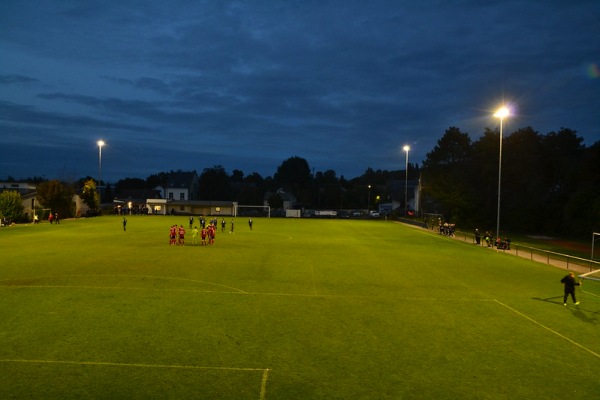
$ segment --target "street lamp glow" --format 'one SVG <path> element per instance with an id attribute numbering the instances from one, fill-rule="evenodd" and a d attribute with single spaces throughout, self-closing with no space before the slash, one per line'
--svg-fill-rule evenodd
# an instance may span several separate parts
<path id="1" fill-rule="evenodd" d="M 410 146 L 406 145 L 403 148 L 406 154 L 405 175 L 405 217 L 407 217 L 408 213 L 407 214 L 408 206 L 407 201 L 408 195 L 407 197 L 408 189 L 408 160 L 409 156 Z"/>
<path id="2" fill-rule="evenodd" d="M 498 109 L 494 115 L 494 117 L 499 118 L 502 120 L 510 115 L 510 112 L 508 108 L 506 107 L 501 107 L 499 110 Z"/>
<path id="3" fill-rule="evenodd" d="M 500 215 L 501 193 L 501 180 L 502 158 L 502 151 L 503 129 L 503 120 L 511 114 L 508 108 L 504 106 L 497 110 L 493 116 L 500 119 L 499 147 L 499 154 L 498 177 L 498 185 L 497 208 L 497 215 L 496 236 L 497 240 L 500 236 Z"/>

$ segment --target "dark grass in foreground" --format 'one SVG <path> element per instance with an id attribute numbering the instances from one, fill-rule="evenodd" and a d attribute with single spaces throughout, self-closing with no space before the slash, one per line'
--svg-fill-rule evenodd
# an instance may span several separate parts
<path id="1" fill-rule="evenodd" d="M 131 217 L 125 233 L 117 216 L 65 221 L 58 226 L 26 226 L 0 230 L 0 398 L 146 398 L 292 399 L 337 398 L 442 399 L 593 398 L 600 392 L 600 303 L 590 287 L 579 306 L 562 306 L 562 288 L 559 282 L 565 271 L 459 242 L 418 229 L 389 222 L 256 219 L 251 232 L 243 218 L 236 218 L 235 234 L 218 232 L 215 247 L 189 246 L 168 246 L 168 227 L 175 222 L 187 226 L 186 217 Z"/>

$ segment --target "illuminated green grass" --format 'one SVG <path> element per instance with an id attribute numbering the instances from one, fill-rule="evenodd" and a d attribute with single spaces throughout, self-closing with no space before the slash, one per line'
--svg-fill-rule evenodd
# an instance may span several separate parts
<path id="1" fill-rule="evenodd" d="M 128 216 L 127 232 L 123 232 L 120 217 L 106 217 L 64 221 L 59 225 L 19 226 L 0 230 L 0 398 L 80 398 L 357 399 L 593 399 L 600 391 L 600 302 L 585 293 L 580 306 L 563 306 L 560 279 L 566 272 L 392 222 L 339 220 L 254 219 L 254 231 L 249 230 L 245 219 L 237 217 L 235 234 L 218 232 L 214 247 L 191 246 L 191 231 L 184 247 L 168 246 L 168 227 L 175 223 L 188 225 L 187 217 Z"/>

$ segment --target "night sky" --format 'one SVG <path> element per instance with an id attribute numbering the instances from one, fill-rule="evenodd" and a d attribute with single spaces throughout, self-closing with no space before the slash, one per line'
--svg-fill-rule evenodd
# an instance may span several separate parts
<path id="1" fill-rule="evenodd" d="M 577 131 L 587 147 L 600 140 L 600 1 L 356 1 L 352 0 L 190 1 L 57 1 L 7 0 L 0 2 L 0 179 L 40 176 L 50 179 L 75 179 L 98 175 L 98 139 L 107 142 L 102 151 L 102 179 L 113 182 L 126 177 L 143 177 L 169 170 L 197 170 L 222 165 L 229 174 L 235 169 L 271 177 L 283 161 L 294 156 L 303 157 L 315 171 L 333 170 L 348 179 L 361 175 L 368 168 L 387 170 L 405 169 L 404 145 L 410 145 L 409 162 L 421 163 L 450 126 L 456 126 L 476 141 L 487 128 L 497 129 L 499 122 L 492 113 L 505 102 L 514 113 L 505 121 L 504 134 L 530 126 L 543 135 L 564 127 Z"/>

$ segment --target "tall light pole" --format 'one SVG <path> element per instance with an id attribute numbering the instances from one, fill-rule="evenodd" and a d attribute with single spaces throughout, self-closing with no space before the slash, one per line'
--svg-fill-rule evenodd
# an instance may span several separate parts
<path id="1" fill-rule="evenodd" d="M 498 186 L 497 209 L 497 217 L 496 234 L 496 238 L 500 237 L 500 215 L 501 193 L 501 179 L 502 157 L 502 150 L 503 128 L 503 120 L 510 115 L 508 108 L 502 106 L 493 116 L 500 119 L 499 149 L 499 154 L 498 177 Z"/>
<path id="2" fill-rule="evenodd" d="M 408 203 L 407 204 L 408 194 L 408 162 L 410 146 L 406 145 L 403 148 L 406 154 L 405 177 L 405 215 L 403 216 L 407 217 Z"/>
<path id="3" fill-rule="evenodd" d="M 98 140 L 97 143 L 99 151 L 98 156 L 98 188 L 97 186 L 99 196 L 101 200 L 101 192 L 100 188 L 101 184 L 101 168 L 102 152 L 102 148 L 105 144 L 106 143 L 102 140 Z"/>
<path id="4" fill-rule="evenodd" d="M 371 185 L 368 185 L 368 211 L 370 211 L 370 199 Z"/>

